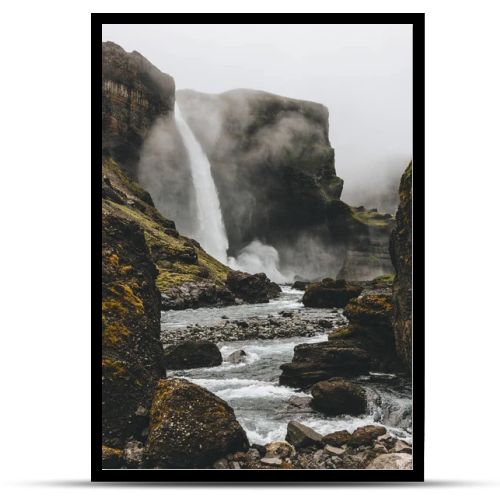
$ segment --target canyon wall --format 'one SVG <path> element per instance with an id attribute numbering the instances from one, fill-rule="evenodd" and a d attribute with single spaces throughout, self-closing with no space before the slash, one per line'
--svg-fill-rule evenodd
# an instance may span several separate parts
<path id="1" fill-rule="evenodd" d="M 400 202 L 396 217 L 396 223 L 391 236 L 390 249 L 392 261 L 396 272 L 393 289 L 393 308 L 394 312 L 393 321 L 397 353 L 407 370 L 411 372 L 412 356 L 412 163 L 410 163 L 402 176 L 399 190 Z"/>

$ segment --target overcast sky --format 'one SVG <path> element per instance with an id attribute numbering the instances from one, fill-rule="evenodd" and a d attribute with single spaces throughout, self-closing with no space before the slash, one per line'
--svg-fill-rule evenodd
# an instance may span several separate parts
<path id="1" fill-rule="evenodd" d="M 354 203 L 362 200 L 361 191 L 366 188 L 381 189 L 390 174 L 401 174 L 411 157 L 412 89 L 412 58 L 411 25 L 102 25 L 103 41 L 112 40 L 128 51 L 137 50 L 161 70 L 174 77 L 177 89 L 190 88 L 204 92 L 217 93 L 236 88 L 252 88 L 296 98 L 316 101 L 328 106 L 330 113 L 330 140 L 336 151 L 336 173 L 345 180 L 343 200 Z"/>

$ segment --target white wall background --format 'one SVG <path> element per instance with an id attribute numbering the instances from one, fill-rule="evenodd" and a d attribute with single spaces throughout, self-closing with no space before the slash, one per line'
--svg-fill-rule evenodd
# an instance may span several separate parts
<path id="1" fill-rule="evenodd" d="M 424 495 L 453 495 L 457 498 L 498 498 L 499 415 L 498 376 L 500 341 L 498 321 L 498 126 L 499 112 L 498 17 L 494 2 L 384 1 L 286 1 L 288 11 L 427 11 L 427 253 L 427 321 L 426 486 L 357 488 L 342 491 L 319 488 L 311 492 L 294 486 L 285 492 L 263 489 L 171 489 L 86 486 L 90 470 L 90 11 L 156 11 L 166 7 L 166 2 L 99 1 L 69 2 L 49 0 L 3 4 L 2 18 L 1 135 L 2 147 L 0 326 L 2 344 L 0 364 L 1 398 L 1 432 L 0 473 L 4 498 L 105 498 L 200 497 L 253 499 L 257 496 L 300 498 L 313 494 L 317 498 L 391 498 L 420 499 Z M 171 11 L 201 10 L 274 11 L 286 2 L 255 0 L 251 2 L 194 1 L 168 2 Z"/>

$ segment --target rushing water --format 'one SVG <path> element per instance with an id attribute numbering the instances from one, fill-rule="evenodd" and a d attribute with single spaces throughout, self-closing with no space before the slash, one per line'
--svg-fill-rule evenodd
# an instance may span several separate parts
<path id="1" fill-rule="evenodd" d="M 196 195 L 198 229 L 195 236 L 205 250 L 220 261 L 226 263 L 227 259 L 228 242 L 216 187 L 212 176 L 210 163 L 202 148 L 185 120 L 177 103 L 175 103 L 175 116 L 177 127 L 187 150 Z"/>
<path id="2" fill-rule="evenodd" d="M 294 396 L 308 397 L 306 392 L 278 384 L 281 364 L 291 361 L 296 344 L 325 341 L 328 337 L 322 333 L 310 338 L 298 337 L 284 339 L 223 342 L 219 344 L 224 361 L 222 366 L 187 370 L 169 371 L 167 375 L 184 377 L 206 388 L 228 402 L 234 410 L 236 416 L 246 432 L 251 443 L 264 444 L 274 440 L 284 439 L 289 420 L 297 420 L 324 434 L 345 429 L 352 431 L 359 426 L 377 422 L 383 424 L 395 435 L 411 441 L 411 386 L 390 374 L 372 374 L 358 378 L 358 382 L 366 389 L 369 401 L 368 414 L 357 417 L 348 416 L 328 417 L 310 409 L 299 408 L 290 403 L 290 398 Z M 299 301 L 302 294 L 285 286 L 281 297 L 267 304 L 245 305 L 185 311 L 171 311 L 163 315 L 164 327 L 181 327 L 196 323 L 202 326 L 218 324 L 222 315 L 232 319 L 242 319 L 252 317 L 265 317 L 286 309 L 298 309 L 303 307 Z M 241 348 L 247 353 L 246 361 L 235 365 L 226 361 L 228 355 Z M 304 312 L 321 313 L 307 308 Z"/>

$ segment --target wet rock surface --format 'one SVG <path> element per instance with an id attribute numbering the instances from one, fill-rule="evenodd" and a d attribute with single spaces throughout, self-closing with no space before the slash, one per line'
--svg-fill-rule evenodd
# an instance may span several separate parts
<path id="1" fill-rule="evenodd" d="M 348 283 L 344 280 L 334 280 L 330 278 L 324 278 L 321 282 L 310 284 L 306 289 L 302 300 L 306 307 L 320 307 L 329 308 L 333 307 L 342 308 L 346 306 L 349 300 L 360 295 L 362 289 L 359 285 Z"/>
<path id="2" fill-rule="evenodd" d="M 235 304 L 236 300 L 232 292 L 225 287 L 216 285 L 210 282 L 189 282 L 178 286 L 170 288 L 162 293 L 162 297 L 161 306 L 162 310 L 178 310 L 205 307 L 214 307 Z"/>
<path id="3" fill-rule="evenodd" d="M 189 369 L 194 368 L 216 366 L 222 364 L 222 356 L 216 344 L 208 341 L 196 341 L 193 340 L 164 347 L 164 365 L 167 370 Z"/>
<path id="4" fill-rule="evenodd" d="M 231 271 L 227 272 L 226 287 L 238 298 L 248 303 L 253 303 L 268 302 L 270 299 L 278 297 L 281 292 L 280 286 L 273 282 L 263 273 L 251 274 L 239 271 Z"/>
<path id="5" fill-rule="evenodd" d="M 329 415 L 338 415 L 342 414 L 357 415 L 366 412 L 367 406 L 367 399 L 364 389 L 359 385 L 344 379 L 321 381 L 312 386 L 311 391 L 313 398 L 311 406 L 315 409 Z"/>

